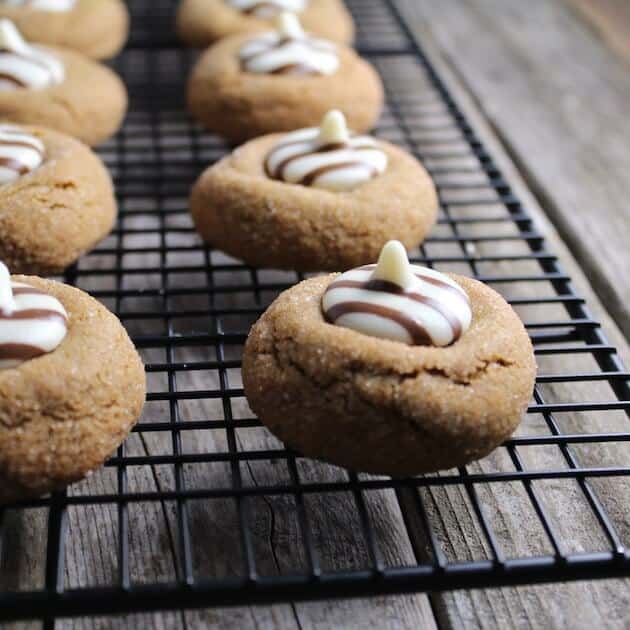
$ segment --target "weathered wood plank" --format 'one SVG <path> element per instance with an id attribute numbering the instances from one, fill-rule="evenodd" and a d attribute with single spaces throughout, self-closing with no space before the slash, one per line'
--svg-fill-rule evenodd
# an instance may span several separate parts
<path id="1" fill-rule="evenodd" d="M 528 179 L 529 184 L 543 201 L 548 214 L 586 272 L 596 291 L 626 336 L 630 335 L 629 277 L 627 273 L 627 245 L 630 234 L 628 214 L 630 151 L 630 129 L 627 123 L 627 104 L 630 97 L 630 75 L 626 65 L 562 2 L 541 0 L 525 3 L 514 0 L 490 0 L 470 4 L 459 0 L 443 3 L 421 1 L 417 3 L 416 16 L 434 35 L 442 49 L 475 97 Z"/>
<path id="2" fill-rule="evenodd" d="M 628 36 L 630 29 L 630 4 L 624 0 L 599 0 L 595 3 L 591 0 L 565 0 L 589 23 L 608 46 L 630 63 L 630 40 Z"/>
<path id="3" fill-rule="evenodd" d="M 434 608 L 443 627 L 464 628 L 546 627 L 552 628 L 597 626 L 623 628 L 628 620 L 619 605 L 629 597 L 630 587 L 626 581 L 602 582 L 461 592 L 434 597 Z M 548 237 L 549 248 L 560 255 L 563 265 L 574 278 L 578 291 L 589 300 L 590 306 L 624 355 L 628 357 L 628 348 L 623 337 L 592 292 L 582 272 L 572 259 L 533 197 L 528 192 L 466 91 L 445 59 L 453 63 L 451 45 L 461 47 L 461 39 L 448 36 L 457 30 L 457 21 L 468 21 L 468 16 L 454 15 L 456 3 L 433 3 L 402 0 L 398 3 L 412 22 L 420 40 L 476 128 L 530 212 L 542 233 Z M 550 553 L 550 546 L 521 484 L 499 484 L 479 487 L 479 498 L 506 556 Z M 488 557 L 489 549 L 471 505 L 469 496 L 463 488 L 446 488 L 422 493 L 431 522 L 448 557 Z M 582 548 L 604 548 L 608 545 L 585 504 L 582 492 L 574 483 L 547 482 L 534 484 L 536 494 L 559 539 L 571 542 L 563 551 L 576 551 Z M 627 430 L 627 419 L 622 414 L 587 415 L 581 414 L 566 414 L 556 418 L 562 431 Z M 607 386 L 581 384 L 569 387 L 561 384 L 540 388 L 548 400 L 560 401 L 610 399 L 611 393 Z M 572 449 L 584 466 L 604 462 L 628 465 L 626 449 L 613 445 Z M 516 449 L 526 468 L 567 467 L 558 448 L 521 448 Z M 599 498 L 612 513 L 618 501 L 630 507 L 630 494 L 612 480 L 596 484 Z M 540 357 L 540 372 L 554 373 L 597 368 L 590 359 L 571 361 Z M 505 451 L 500 450 L 469 469 L 478 472 L 509 469 L 510 462 Z M 547 294 L 544 285 L 536 287 L 524 283 L 519 288 L 512 285 L 496 288 L 512 293 L 515 289 L 519 296 Z M 529 416 L 521 428 L 520 433 L 539 434 L 548 432 L 541 417 Z M 491 246 L 476 245 L 479 254 L 510 253 L 502 243 Z M 630 537 L 624 517 L 614 519 L 621 538 L 626 544 Z M 518 307 L 519 312 L 525 321 L 536 321 L 538 308 Z M 482 31 L 481 24 L 471 19 L 469 38 Z M 483 267 L 484 273 L 505 273 L 508 267 Z M 553 319 L 546 310 L 538 319 Z M 557 318 L 567 317 L 558 311 Z"/>

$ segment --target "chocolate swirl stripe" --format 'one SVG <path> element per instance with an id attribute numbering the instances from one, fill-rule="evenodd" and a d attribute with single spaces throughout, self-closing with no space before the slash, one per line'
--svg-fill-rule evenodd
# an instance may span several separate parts
<path id="1" fill-rule="evenodd" d="M 415 345 L 431 345 L 431 338 L 426 329 L 416 320 L 407 316 L 402 312 L 396 309 L 376 304 L 359 301 L 347 301 L 335 305 L 328 309 L 326 313 L 327 317 L 334 323 L 343 315 L 359 313 L 364 314 L 375 315 L 391 321 L 397 324 L 406 330 Z"/>
<path id="2" fill-rule="evenodd" d="M 63 314 L 57 311 L 51 309 L 37 308 L 32 308 L 13 312 L 12 314 L 7 314 L 0 311 L 0 320 L 44 320 L 59 319 L 66 323 L 67 317 Z"/>
<path id="3" fill-rule="evenodd" d="M 11 84 L 17 88 L 25 88 L 29 87 L 28 84 L 15 76 L 6 72 L 0 72 L 0 80 Z"/>
<path id="4" fill-rule="evenodd" d="M 378 176 L 379 172 L 376 168 L 368 164 L 365 164 L 358 161 L 347 161 L 320 167 L 312 170 L 300 180 L 299 184 L 306 186 L 311 186 L 321 177 L 327 174 L 347 169 L 356 168 L 366 171 L 366 179 L 370 179 Z"/>
<path id="5" fill-rule="evenodd" d="M 430 274 L 428 269 L 421 269 L 416 266 L 412 266 L 412 273 L 418 278 L 435 286 L 436 287 L 449 292 L 456 296 L 465 300 L 467 304 L 470 304 L 470 300 L 467 294 L 460 286 L 453 283 L 452 284 L 440 278 Z M 374 270 L 376 267 L 375 263 L 363 266 L 357 269 L 364 270 Z"/>
<path id="6" fill-rule="evenodd" d="M 12 171 L 18 175 L 23 175 L 30 172 L 30 168 L 17 160 L 11 158 L 5 157 L 0 156 L 0 167 L 4 168 L 10 171 Z M 0 149 L 1 152 L 1 146 Z"/>
<path id="7" fill-rule="evenodd" d="M 17 343 L 0 343 L 0 367 L 2 367 L 2 363 L 5 362 L 13 364 L 14 362 L 18 363 L 27 360 L 35 358 L 43 354 L 42 350 L 39 346 Z"/>
<path id="8" fill-rule="evenodd" d="M 46 293 L 28 285 L 21 285 L 13 284 L 12 291 L 14 296 L 23 295 L 46 295 Z"/>
<path id="9" fill-rule="evenodd" d="M 19 177 L 32 171 L 42 164 L 44 156 L 44 146 L 39 139 L 11 127 L 0 125 L 0 183 L 7 183 L 15 180 Z"/>

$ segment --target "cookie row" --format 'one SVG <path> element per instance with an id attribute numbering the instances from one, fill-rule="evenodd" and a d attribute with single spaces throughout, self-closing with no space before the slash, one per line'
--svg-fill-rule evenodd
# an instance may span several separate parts
<path id="1" fill-rule="evenodd" d="M 234 142 L 254 138 L 202 173 L 191 193 L 190 211 L 203 240 L 252 265 L 311 271 L 324 269 L 346 273 L 308 279 L 280 295 L 251 330 L 243 355 L 243 382 L 250 407 L 275 434 L 302 453 L 357 470 L 405 476 L 464 464 L 491 451 L 515 429 L 527 407 L 536 373 L 532 347 L 521 321 L 501 296 L 477 281 L 409 264 L 406 251 L 420 244 L 436 221 L 438 201 L 434 185 L 421 163 L 398 147 L 364 134 L 375 124 L 383 104 L 383 88 L 375 70 L 342 42 L 353 39 L 353 26 L 341 2 L 325 0 L 183 0 L 179 14 L 180 31 L 190 42 L 201 45 L 217 41 L 201 56 L 189 79 L 188 100 L 191 112 L 205 126 Z M 0 409 L 0 477 L 10 480 L 0 501 L 46 491 L 79 477 L 98 463 L 122 440 L 142 408 L 144 377 L 138 356 L 116 319 L 78 290 L 31 278 L 11 278 L 0 266 L 0 385 L 6 410 Z M 56 247 L 55 217 L 33 234 L 17 222 L 6 227 L 6 249 L 0 253 L 15 269 L 46 271 L 64 267 L 109 230 L 115 214 L 110 180 L 104 168 L 86 167 L 92 179 L 77 179 L 78 163 L 59 174 L 54 142 L 66 143 L 66 154 L 86 163 L 95 156 L 78 142 L 39 128 L 6 126 L 0 130 L 0 175 L 12 197 L 36 198 L 37 178 L 61 182 L 52 188 L 81 194 L 60 200 L 80 232 Z M 43 373 L 71 366 L 81 343 L 96 360 L 78 379 L 78 390 L 91 389 L 83 407 L 72 389 L 43 388 Z M 51 448 L 38 437 L 57 418 L 67 416 L 77 422 L 61 422 Z M 124 384 L 109 371 L 116 356 L 125 357 Z M 100 419 L 94 431 L 83 421 L 89 404 Z M 95 212 L 94 196 L 112 201 L 111 212 Z M 54 81 L 63 81 L 58 66 L 49 59 L 45 64 Z M 95 320 L 102 336 L 81 323 Z M 16 402 L 10 386 L 27 393 Z M 95 230 L 82 229 L 93 218 Z M 16 438 L 23 448 L 10 450 Z M 44 199 L 42 215 L 51 206 Z"/>
<path id="2" fill-rule="evenodd" d="M 118 0 L 0 0 L 0 184 L 4 187 L 0 199 L 0 256 L 15 273 L 55 273 L 64 269 L 109 233 L 116 218 L 117 209 L 111 180 L 101 160 L 82 143 L 96 146 L 118 130 L 127 109 L 127 93 L 124 85 L 114 72 L 86 56 L 103 57 L 117 53 L 127 37 L 129 19 L 126 7 Z"/>
<path id="3" fill-rule="evenodd" d="M 99 466 L 118 447 L 140 415 L 146 395 L 144 364 L 118 319 L 97 301 L 78 289 L 34 276 L 9 275 L 8 265 L 14 273 L 59 273 L 109 233 L 118 213 L 111 178 L 102 161 L 84 143 L 95 145 L 110 137 L 120 126 L 128 104 L 125 86 L 112 71 L 91 59 L 116 55 L 128 35 L 128 13 L 121 0 L 0 0 L 0 260 L 0 346 L 0 505 L 45 494 L 80 479 Z"/>
<path id="4" fill-rule="evenodd" d="M 525 412 L 533 390 L 536 369 L 531 342 L 518 316 L 498 293 L 474 280 L 410 264 L 406 252 L 422 243 L 437 219 L 438 200 L 434 184 L 421 163 L 400 148 L 364 134 L 375 124 L 383 104 L 383 87 L 375 70 L 340 41 L 351 40 L 351 26 L 322 38 L 332 19 L 319 22 L 315 17 L 334 10 L 345 16 L 339 2 L 183 0 L 178 21 L 184 37 L 193 44 L 213 43 L 194 67 L 187 87 L 190 112 L 203 126 L 233 142 L 250 140 L 202 173 L 191 192 L 189 208 L 200 236 L 208 243 L 253 266 L 309 271 L 351 269 L 342 274 L 309 279 L 282 293 L 252 328 L 244 350 L 242 375 L 249 406 L 278 437 L 301 453 L 360 471 L 393 475 L 410 475 L 463 465 L 489 453 L 513 432 Z M 303 20 L 312 23 L 312 32 L 305 31 L 296 15 L 279 11 L 297 4 Z M 272 25 L 260 26 L 260 18 L 276 15 Z"/>

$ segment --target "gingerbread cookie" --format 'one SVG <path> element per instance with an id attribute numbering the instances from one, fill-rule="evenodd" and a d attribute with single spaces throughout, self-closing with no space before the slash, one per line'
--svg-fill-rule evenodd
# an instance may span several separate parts
<path id="1" fill-rule="evenodd" d="M 145 400 L 145 377 L 142 362 L 120 322 L 102 305 L 82 291 L 66 285 L 29 276 L 9 276 L 5 266 L 0 264 L 0 504 L 39 496 L 78 480 L 101 465 L 118 447 L 140 415 Z"/>
<path id="2" fill-rule="evenodd" d="M 389 143 L 366 136 L 351 136 L 341 112 L 333 111 L 324 116 L 321 127 L 304 129 L 287 135 L 270 135 L 249 142 L 204 172 L 193 188 L 190 201 L 190 210 L 196 226 L 204 240 L 253 266 L 292 269 L 303 271 L 344 269 L 373 261 L 389 239 L 400 239 L 410 250 L 422 241 L 435 222 L 437 211 L 437 198 L 432 181 L 422 166 L 409 154 Z"/>
<path id="3" fill-rule="evenodd" d="M 99 157 L 79 141 L 49 129 L 0 124 L 0 256 L 15 272 L 44 274 L 60 272 L 109 233 L 116 218 L 117 208 L 110 176 Z"/>
<path id="4" fill-rule="evenodd" d="M 212 47 L 202 56 L 194 68 L 188 84 L 188 102 L 191 113 L 208 129 L 236 142 L 276 131 L 287 131 L 317 124 L 325 113 L 335 106 L 344 111 L 352 128 L 361 133 L 372 127 L 378 118 L 383 103 L 383 89 L 380 79 L 374 69 L 349 48 L 306 35 L 293 14 L 281 14 L 277 21 L 277 29 L 253 37 L 249 35 L 228 37 Z"/>
<path id="5" fill-rule="evenodd" d="M 283 10 L 298 14 L 306 30 L 316 35 L 339 43 L 350 44 L 354 38 L 354 25 L 351 17 L 341 0 L 181 0 L 177 17 L 178 32 L 184 41 L 193 47 L 205 47 L 227 36 L 238 34 L 262 32 L 269 29 L 271 21 Z"/>
<path id="6" fill-rule="evenodd" d="M 303 454 L 359 471 L 398 476 L 419 474 L 464 465 L 489 453 L 513 432 L 525 412 L 533 390 L 536 369 L 531 342 L 518 316 L 498 293 L 476 280 L 409 265 L 401 243 L 391 243 L 385 248 L 378 263 L 342 274 L 309 279 L 281 294 L 252 329 L 243 353 L 243 381 L 249 405 L 267 427 L 288 445 Z"/>
<path id="7" fill-rule="evenodd" d="M 0 20 L 0 120 L 46 126 L 76 137 L 91 145 L 98 144 L 113 134 L 119 127 L 126 111 L 127 95 L 123 83 L 111 70 L 74 52 L 28 44 L 9 20 Z"/>
<path id="8" fill-rule="evenodd" d="M 7 18 L 13 21 L 27 40 L 44 44 L 70 48 L 94 59 L 107 59 L 116 55 L 122 48 L 128 36 L 129 24 L 129 15 L 126 7 L 122 0 L 0 0 L 0 18 Z"/>

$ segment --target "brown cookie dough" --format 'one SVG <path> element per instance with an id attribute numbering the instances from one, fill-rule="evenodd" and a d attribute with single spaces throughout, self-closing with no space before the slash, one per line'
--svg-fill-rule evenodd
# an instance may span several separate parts
<path id="1" fill-rule="evenodd" d="M 196 47 L 205 47 L 227 36 L 243 33 L 255 33 L 270 29 L 270 21 L 244 14 L 231 6 L 224 0 L 181 0 L 177 16 L 177 26 L 180 36 L 188 45 Z M 354 26 L 351 16 L 341 0 L 310 0 L 306 9 L 298 15 L 305 29 L 314 35 L 349 45 L 354 39 Z"/>
<path id="2" fill-rule="evenodd" d="M 53 352 L 25 362 L 13 369 L 0 370 L 0 504 L 38 496 L 83 478 L 88 472 L 98 468 L 125 438 L 139 416 L 145 400 L 145 376 L 142 363 L 126 332 L 116 317 L 97 301 L 78 289 L 55 282 L 27 276 L 13 276 L 14 281 L 25 282 L 49 293 L 61 301 L 69 316 L 69 327 L 65 339 Z"/>
<path id="3" fill-rule="evenodd" d="M 301 453 L 358 471 L 399 476 L 412 475 L 463 465 L 488 454 L 513 432 L 526 410 L 534 385 L 536 368 L 531 343 L 518 316 L 497 292 L 472 279 L 451 276 L 469 293 L 474 318 L 469 329 L 455 344 L 444 348 L 413 346 L 368 336 L 324 321 L 321 308 L 321 297 L 334 276 L 312 278 L 282 293 L 254 326 L 247 341 L 243 359 L 243 382 L 250 407 L 281 440 Z"/>
<path id="4" fill-rule="evenodd" d="M 110 176 L 99 157 L 79 141 L 54 131 L 33 127 L 23 127 L 24 131 L 40 139 L 45 145 L 45 159 L 40 167 L 10 183 L 0 185 L 0 257 L 14 272 L 47 274 L 61 271 L 109 233 L 116 218 L 117 208 Z"/>
<path id="5" fill-rule="evenodd" d="M 383 89 L 379 76 L 369 63 L 363 60 L 352 50 L 343 46 L 338 47 L 340 66 L 335 74 L 324 76 L 275 75 L 249 73 L 242 70 L 238 52 L 251 35 L 230 37 L 221 41 L 204 53 L 195 66 L 188 83 L 188 102 L 191 113 L 208 129 L 232 141 L 237 142 L 276 131 L 286 131 L 317 125 L 327 111 L 336 108 L 342 110 L 347 118 L 349 127 L 360 133 L 370 129 L 378 119 L 383 101 Z"/>
<path id="6" fill-rule="evenodd" d="M 22 6 L 13 6 L 0 2 L 0 18 L 7 18 L 12 20 L 28 41 L 70 48 L 96 59 L 106 59 L 115 56 L 122 48 L 127 38 L 129 29 L 129 15 L 125 4 L 120 0 L 78 0 L 73 9 L 67 12 L 56 12 L 37 10 L 27 4 Z"/>
<path id="7" fill-rule="evenodd" d="M 0 90 L 0 120 L 30 125 L 40 125 L 63 132 L 80 139 L 92 146 L 96 145 L 107 139 L 117 131 L 121 124 L 127 108 L 127 93 L 124 85 L 118 76 L 108 68 L 77 53 L 60 49 L 49 48 L 65 65 L 65 78 L 62 83 L 38 90 L 34 89 Z"/>
<path id="8" fill-rule="evenodd" d="M 390 143 L 379 141 L 379 145 L 387 154 L 389 163 L 385 172 L 350 192 L 335 192 L 272 180 L 264 173 L 264 159 L 268 152 L 283 136 L 275 134 L 250 141 L 205 171 L 193 187 L 190 202 L 190 210 L 196 226 L 205 241 L 254 266 L 293 269 L 302 271 L 344 269 L 374 261 L 387 240 L 398 239 L 409 249 L 419 244 L 436 221 L 437 199 L 433 183 L 424 169 L 413 157 Z"/>

